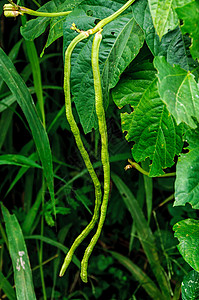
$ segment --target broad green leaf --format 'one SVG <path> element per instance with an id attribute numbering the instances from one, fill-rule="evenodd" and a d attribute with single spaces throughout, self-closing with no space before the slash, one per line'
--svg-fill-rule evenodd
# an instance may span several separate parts
<path id="1" fill-rule="evenodd" d="M 114 258 L 118 260 L 126 269 L 128 269 L 136 280 L 139 281 L 140 285 L 144 288 L 147 294 L 153 299 L 161 300 L 162 298 L 161 292 L 160 291 L 153 281 L 147 276 L 145 272 L 143 272 L 141 268 L 140 268 L 135 264 L 128 258 L 116 252 L 110 251 L 110 252 Z"/>
<path id="2" fill-rule="evenodd" d="M 151 14 L 153 21 L 154 26 L 159 37 L 161 41 L 161 39 L 167 32 L 172 30 L 176 28 L 179 22 L 178 19 L 177 15 L 174 8 L 179 7 L 185 5 L 194 0 L 163 0 L 165 1 L 159 0 L 148 0 Z"/>
<path id="3" fill-rule="evenodd" d="M 199 221 L 197 220 L 191 219 L 187 219 L 181 221 L 174 225 L 173 229 L 175 232 L 174 236 L 179 240 L 178 248 L 185 261 L 195 270 L 198 272 L 199 270 Z"/>
<path id="4" fill-rule="evenodd" d="M 172 4 L 175 1 L 171 0 L 163 0 L 165 1 L 157 0 L 149 0 L 149 4 L 151 15 L 153 20 L 154 26 L 159 37 L 161 41 L 161 39 L 165 33 L 166 34 L 169 30 L 172 30 L 176 28 L 178 24 L 178 18 L 176 13 Z"/>
<path id="5" fill-rule="evenodd" d="M 131 9 L 129 9 L 115 20 L 104 27 L 102 34 L 103 38 L 100 48 L 100 53 L 99 57 L 102 82 L 102 86 L 105 105 L 106 107 L 107 105 L 109 90 L 115 86 L 118 81 L 121 74 L 138 53 L 143 44 L 144 40 L 143 32 L 136 23 L 132 15 Z M 96 129 L 98 125 L 95 109 L 93 78 L 91 63 L 91 52 L 93 36 L 90 36 L 89 38 L 81 42 L 75 49 L 72 56 L 71 89 L 75 104 L 85 133 L 91 132 L 92 128 Z M 124 4 L 112 0 L 108 1 L 104 0 L 86 0 L 68 16 L 64 25 L 64 51 L 71 41 L 77 34 L 70 30 L 71 24 L 75 21 L 77 27 L 86 30 L 95 26 L 96 19 L 102 19 L 110 15 L 119 9 Z"/>
<path id="6" fill-rule="evenodd" d="M 40 36 L 45 30 L 48 25 L 50 25 L 50 28 L 48 38 L 45 46 L 43 50 L 49 46 L 57 39 L 63 36 L 63 24 L 67 16 L 61 16 L 59 17 L 38 17 L 29 21 L 22 27 L 21 28 L 21 33 L 23 37 L 27 40 L 31 40 L 31 41 Z M 56 12 L 70 11 L 70 10 L 74 9 L 75 6 L 82 2 L 82 0 L 67 0 L 63 1 L 57 0 L 51 0 L 38 9 L 38 11 L 51 13 Z"/>
<path id="7" fill-rule="evenodd" d="M 166 300 L 170 298 L 170 293 L 168 283 L 159 260 L 158 253 L 156 250 L 155 239 L 153 234 L 151 230 L 137 201 L 132 193 L 126 184 L 121 180 L 119 176 L 112 172 L 111 177 L 120 194 L 126 205 L 132 217 L 135 224 L 140 242 L 141 243 L 149 262 L 149 263 L 163 293 L 162 298 Z"/>
<path id="8" fill-rule="evenodd" d="M 135 72 L 134 77 L 136 79 L 125 79 L 119 83 L 113 91 L 113 99 L 118 106 L 121 107 L 125 105 L 129 105 L 135 110 L 130 113 L 122 113 L 121 116 L 122 130 L 127 133 L 125 137 L 129 141 L 134 141 L 135 143 L 132 149 L 132 154 L 135 161 L 139 162 L 144 161 L 148 156 L 152 161 L 149 173 L 150 176 L 157 176 L 165 174 L 162 169 L 170 167 L 174 164 L 174 156 L 180 152 L 182 147 L 181 134 L 181 130 L 177 126 L 173 118 L 167 110 L 158 93 L 157 81 L 153 67 L 149 65 L 151 69 L 151 73 L 144 70 L 145 64 L 144 64 L 141 71 Z M 153 75 L 149 76 L 152 72 L 153 69 Z"/>
<path id="9" fill-rule="evenodd" d="M 183 24 L 181 27 L 183 34 L 184 34 L 188 33 L 190 36 L 192 40 L 192 44 L 190 48 L 191 53 L 194 59 L 198 58 L 199 60 L 199 28 L 198 24 L 199 16 L 199 1 L 195 0 L 195 1 L 184 6 L 180 8 L 177 8 L 176 11 L 178 15 L 179 18 L 183 20 Z"/>
<path id="10" fill-rule="evenodd" d="M 52 158 L 50 146 L 47 134 L 40 120 L 38 115 L 32 98 L 24 82 L 20 76 L 17 72 L 14 66 L 10 60 L 3 51 L 4 50 L 0 49 L 0 75 L 5 81 L 11 91 L 16 98 L 18 103 L 20 106 L 27 120 L 31 130 L 35 144 L 37 148 L 38 154 L 41 160 L 42 165 L 47 184 L 50 194 L 53 204 L 54 202 L 54 186 L 53 173 Z"/>
<path id="11" fill-rule="evenodd" d="M 190 145 L 186 148 L 190 152 L 181 154 L 178 160 L 176 168 L 175 194 L 175 199 L 174 206 L 185 205 L 187 202 L 191 204 L 194 209 L 199 209 L 199 154 L 198 156 L 199 150 L 199 129 L 195 130 L 189 130 L 186 132 L 185 139 Z"/>
<path id="12" fill-rule="evenodd" d="M 196 128 L 196 125 L 192 117 L 194 117 L 199 120 L 199 88 L 196 82 L 194 77 L 191 73 L 186 71 L 178 66 L 172 66 L 168 63 L 166 61 L 164 57 L 156 57 L 154 60 L 154 66 L 158 71 L 158 75 L 159 83 L 158 85 L 161 98 L 166 104 L 169 111 L 174 117 L 177 123 L 178 124 L 182 122 L 193 128 Z"/>
<path id="13" fill-rule="evenodd" d="M 195 63 L 189 52 L 186 51 L 187 45 L 187 37 L 183 36 L 179 27 L 174 30 L 169 32 L 162 37 L 161 42 L 155 30 L 149 8 L 148 1 L 146 0 L 140 0 L 135 2 L 133 6 L 133 14 L 135 19 L 143 30 L 145 35 L 145 39 L 148 46 L 154 56 L 165 56 L 166 59 L 171 65 L 176 64 L 187 70 L 195 68 Z"/>
<path id="14" fill-rule="evenodd" d="M 6 154 L 4 155 L 0 155 L 0 165 L 10 165 L 23 166 L 37 168 L 41 168 L 41 166 L 34 161 L 29 158 L 26 157 L 22 155 L 12 154 Z"/>
<path id="15" fill-rule="evenodd" d="M 9 247 L 10 256 L 11 256 L 14 273 L 14 280 L 15 282 L 17 299 L 19 300 L 23 299 L 32 300 L 36 299 L 33 285 L 32 276 L 29 259 L 23 235 L 19 224 L 15 216 L 10 214 L 8 210 L 1 204 L 1 207 L 5 223 L 7 236 L 8 237 Z"/>
<path id="16" fill-rule="evenodd" d="M 15 292 L 12 286 L 6 278 L 6 276 L 5 278 L 3 274 L 0 270 L 0 290 L 1 288 L 9 300 L 16 300 L 16 297 Z"/>
<path id="17" fill-rule="evenodd" d="M 199 273 L 194 270 L 193 270 L 187 274 L 183 279 L 182 285 L 181 286 L 182 296 L 182 300 L 198 300 L 199 298 Z"/>

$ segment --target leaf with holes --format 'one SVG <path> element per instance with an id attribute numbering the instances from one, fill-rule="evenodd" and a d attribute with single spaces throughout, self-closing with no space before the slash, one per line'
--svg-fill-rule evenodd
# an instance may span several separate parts
<path id="1" fill-rule="evenodd" d="M 151 14 L 156 31 L 160 39 L 169 31 L 174 30 L 177 26 L 179 22 L 175 9 L 176 7 L 180 7 L 194 0 L 163 0 L 165 1 L 159 0 L 148 0 Z"/>
<path id="2" fill-rule="evenodd" d="M 199 1 L 197 0 L 184 6 L 180 8 L 176 9 L 177 15 L 178 13 L 179 18 L 183 20 L 183 24 L 181 27 L 182 31 L 185 35 L 187 32 L 190 36 L 192 40 L 192 44 L 190 48 L 191 53 L 194 59 L 198 58 L 199 60 L 199 28 L 198 24 L 199 16 Z"/>
<path id="3" fill-rule="evenodd" d="M 158 72 L 158 76 L 159 82 L 158 86 L 160 95 L 162 100 L 166 103 L 169 111 L 174 117 L 177 123 L 178 124 L 182 122 L 193 128 L 196 128 L 196 125 L 193 119 L 194 116 L 199 121 L 199 88 L 197 84 L 193 75 L 176 65 L 172 66 L 168 63 L 166 61 L 164 57 L 155 57 L 154 61 L 154 65 Z"/>
<path id="4" fill-rule="evenodd" d="M 173 118 L 169 113 L 161 99 L 158 93 L 157 80 L 154 73 L 150 78 L 145 70 L 147 64 L 144 64 L 142 72 L 138 70 L 136 79 L 130 79 L 121 81 L 116 87 L 113 92 L 113 99 L 120 108 L 125 105 L 130 104 L 134 109 L 134 111 L 130 113 L 122 113 L 121 116 L 122 130 L 127 133 L 126 140 L 136 142 L 132 150 L 132 154 L 136 162 L 144 161 L 148 156 L 152 161 L 149 173 L 150 176 L 157 176 L 165 174 L 162 169 L 170 167 L 174 164 L 174 156 L 180 152 L 182 147 L 181 130 L 176 124 Z"/>
<path id="5" fill-rule="evenodd" d="M 154 27 L 152 18 L 150 12 L 149 6 L 147 0 L 141 0 L 134 3 L 133 8 L 133 15 L 135 19 L 143 30 L 145 34 L 145 39 L 148 46 L 154 56 L 165 56 L 168 63 L 172 64 L 176 64 L 187 70 L 192 69 L 190 68 L 195 68 L 195 63 L 189 52 L 187 49 L 187 44 L 189 44 L 189 37 L 183 36 L 179 26 L 174 30 L 170 31 L 164 35 L 160 41 L 159 37 L 156 32 Z"/>
<path id="6" fill-rule="evenodd" d="M 198 157 L 199 149 L 199 129 L 195 130 L 188 130 L 185 136 L 185 140 L 190 144 L 186 149 L 190 152 L 181 154 L 178 160 L 176 170 L 175 194 L 175 199 L 174 206 L 185 205 L 187 202 L 191 204 L 194 209 L 199 209 L 199 200 L 198 202 L 199 196 L 199 155 Z"/>

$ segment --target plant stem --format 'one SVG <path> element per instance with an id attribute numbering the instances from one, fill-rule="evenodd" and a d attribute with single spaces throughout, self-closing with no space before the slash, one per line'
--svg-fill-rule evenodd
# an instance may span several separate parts
<path id="1" fill-rule="evenodd" d="M 98 120 L 99 126 L 99 130 L 101 137 L 101 158 L 103 167 L 104 175 L 104 192 L 103 199 L 101 207 L 101 212 L 98 227 L 96 232 L 85 251 L 84 256 L 81 263 L 81 273 L 80 275 L 83 282 L 87 282 L 87 272 L 88 260 L 93 250 L 93 249 L 97 242 L 101 233 L 103 225 L 105 220 L 108 203 L 110 190 L 110 168 L 108 148 L 107 126 L 106 125 L 105 113 L 103 105 L 103 101 L 101 83 L 100 73 L 99 66 L 99 49 L 100 43 L 102 39 L 101 30 L 95 36 L 93 41 L 92 52 L 92 66 L 94 82 L 95 96 L 95 100 L 96 112 Z"/>
<path id="2" fill-rule="evenodd" d="M 19 6 L 19 12 L 28 14 L 33 16 L 44 17 L 53 17 L 66 16 L 72 12 L 73 11 L 60 12 L 52 13 L 37 11 L 32 10 L 25 7 L 23 7 Z"/>
<path id="3" fill-rule="evenodd" d="M 99 31 L 106 25 L 112 21 L 116 18 L 129 7 L 132 5 L 135 0 L 128 0 L 130 1 L 126 1 L 128 2 L 126 3 L 118 10 L 114 13 L 108 17 L 102 20 L 92 29 L 88 30 L 89 34 L 93 34 Z"/>
<path id="4" fill-rule="evenodd" d="M 70 87 L 70 79 L 71 59 L 71 55 L 73 50 L 78 43 L 89 36 L 87 32 L 82 32 L 77 36 L 75 37 L 68 47 L 65 53 L 64 79 L 64 88 L 65 100 L 66 116 L 75 139 L 78 148 L 81 154 L 90 175 L 94 185 L 95 189 L 95 206 L 94 213 L 92 219 L 85 229 L 81 233 L 76 239 L 67 254 L 63 264 L 59 276 L 63 276 L 66 270 L 72 259 L 74 252 L 79 245 L 81 243 L 94 227 L 96 222 L 98 218 L 101 201 L 101 186 L 93 167 L 88 154 L 84 146 L 81 138 L 79 129 L 73 115 L 72 111 Z"/>
<path id="5" fill-rule="evenodd" d="M 129 168 L 133 167 L 143 174 L 147 176 L 149 176 L 149 172 L 146 171 L 142 168 L 141 167 L 138 163 L 131 161 L 133 160 L 128 159 L 128 161 L 130 164 L 131 165 L 127 165 L 125 168 L 125 170 L 129 169 Z M 176 176 L 176 172 L 171 172 L 173 173 L 165 173 L 164 175 L 156 176 L 157 178 L 166 177 Z"/>

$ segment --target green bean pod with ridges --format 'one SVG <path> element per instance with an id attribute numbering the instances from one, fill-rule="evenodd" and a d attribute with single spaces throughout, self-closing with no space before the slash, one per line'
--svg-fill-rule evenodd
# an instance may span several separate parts
<path id="1" fill-rule="evenodd" d="M 95 104 L 99 127 L 99 131 L 101 136 L 101 159 L 103 167 L 104 175 L 104 192 L 103 199 L 101 207 L 101 212 L 98 227 L 96 232 L 85 251 L 84 256 L 81 263 L 81 278 L 83 282 L 87 282 L 87 274 L 88 260 L 93 250 L 93 249 L 97 242 L 101 233 L 103 225 L 105 220 L 108 203 L 110 190 L 110 168 L 108 148 L 107 126 L 106 125 L 105 113 L 103 105 L 103 100 L 101 84 L 99 65 L 99 51 L 100 43 L 102 39 L 101 30 L 96 33 L 93 41 L 92 50 L 92 66 L 94 82 L 95 96 Z"/>
<path id="2" fill-rule="evenodd" d="M 94 185 L 95 189 L 95 207 L 93 216 L 91 221 L 81 233 L 75 240 L 67 254 L 63 264 L 60 272 L 60 276 L 63 276 L 66 270 L 72 259 L 74 252 L 79 245 L 90 232 L 93 228 L 98 218 L 101 201 L 101 186 L 93 167 L 88 154 L 84 146 L 81 138 L 79 129 L 73 115 L 72 110 L 71 102 L 70 81 L 71 59 L 71 55 L 75 47 L 79 42 L 88 37 L 88 32 L 82 32 L 77 36 L 75 37 L 68 47 L 65 53 L 64 77 L 64 90 L 65 98 L 66 116 L 75 139 L 78 148 L 81 154 L 90 175 Z"/>

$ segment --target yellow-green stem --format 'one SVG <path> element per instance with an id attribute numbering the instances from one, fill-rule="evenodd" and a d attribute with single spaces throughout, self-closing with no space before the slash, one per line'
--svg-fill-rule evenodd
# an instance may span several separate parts
<path id="1" fill-rule="evenodd" d="M 52 13 L 51 13 L 39 11 L 36 11 L 29 9 L 28 8 L 19 6 L 19 12 L 27 14 L 34 16 L 43 17 L 53 17 L 66 16 L 70 13 L 73 11 L 60 12 Z"/>
<path id="2" fill-rule="evenodd" d="M 88 30 L 89 34 L 93 34 L 99 31 L 106 25 L 115 19 L 123 12 L 135 2 L 135 0 L 128 0 L 130 1 L 126 1 L 128 2 L 124 4 L 121 8 L 111 15 L 106 18 L 102 20 L 92 29 Z"/>
<path id="3" fill-rule="evenodd" d="M 129 169 L 131 166 L 132 167 L 136 169 L 143 174 L 147 176 L 149 176 L 149 172 L 146 171 L 142 168 L 141 167 L 138 163 L 134 162 L 129 159 L 128 160 L 129 164 L 130 162 L 130 166 L 129 168 L 129 165 L 128 164 L 125 168 L 125 170 Z M 173 173 L 166 173 L 162 175 L 158 176 L 155 176 L 159 178 L 162 177 L 169 177 L 176 176 L 176 172 L 171 172 Z"/>

